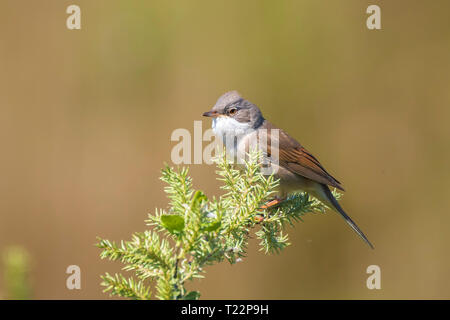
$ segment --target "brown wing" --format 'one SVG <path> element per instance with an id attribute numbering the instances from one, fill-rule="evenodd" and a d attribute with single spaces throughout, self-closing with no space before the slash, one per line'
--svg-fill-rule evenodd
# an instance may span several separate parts
<path id="1" fill-rule="evenodd" d="M 315 157 L 303 147 L 294 139 L 281 129 L 277 128 L 266 120 L 260 128 L 269 130 L 278 129 L 279 131 L 279 161 L 282 166 L 297 174 L 318 182 L 335 187 L 343 191 L 344 190 L 339 181 L 329 174 Z M 271 141 L 271 135 L 268 135 L 267 142 L 268 154 L 272 154 L 271 149 L 272 142 Z"/>

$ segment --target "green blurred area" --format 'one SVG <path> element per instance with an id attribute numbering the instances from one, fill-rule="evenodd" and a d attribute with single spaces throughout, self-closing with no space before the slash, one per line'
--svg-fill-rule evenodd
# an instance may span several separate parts
<path id="1" fill-rule="evenodd" d="M 0 250 L 14 242 L 25 247 L 33 257 L 33 294 L 36 299 L 108 298 L 101 291 L 99 274 L 112 271 L 111 264 L 98 258 L 99 250 L 93 246 L 98 235 L 108 239 L 127 239 L 132 232 L 144 230 L 147 213 L 166 205 L 162 183 L 158 179 L 163 162 L 170 160 L 172 130 L 185 127 L 193 133 L 193 125 L 221 94 L 234 88 L 260 107 L 266 117 L 295 137 L 319 159 L 329 172 L 342 182 L 346 190 L 342 204 L 375 245 L 375 251 L 369 250 L 336 214 L 310 215 L 289 231 L 292 245 L 279 256 L 264 256 L 253 241 L 248 258 L 233 267 L 225 264 L 208 268 L 206 278 L 196 283 L 204 299 L 226 298 L 261 299 L 335 299 L 450 298 L 449 226 L 450 94 L 450 2 L 413 0 L 377 1 L 382 13 L 382 30 L 372 32 L 366 28 L 366 9 L 373 1 L 325 1 L 303 0 L 281 1 L 151 1 L 61 0 L 27 1 L 3 0 L 0 4 L 0 193 Z M 219 183 L 213 179 L 214 167 L 203 164 L 190 166 L 195 185 L 211 196 L 220 194 Z M 75 3 L 82 8 L 82 30 L 67 30 L 65 23 L 67 6 Z M 66 289 L 67 265 L 81 266 L 82 290 Z M 373 264 L 381 266 L 382 290 L 368 290 L 366 268 Z M 210 128 L 210 121 L 205 119 L 202 128 Z"/>
<path id="2" fill-rule="evenodd" d="M 4 251 L 2 257 L 2 261 L 0 269 L 3 271 L 3 282 L 4 286 L 0 289 L 2 299 L 26 300 L 32 298 L 31 290 L 31 283 L 29 276 L 31 270 L 29 254 L 26 249 L 20 246 L 9 246 Z"/>

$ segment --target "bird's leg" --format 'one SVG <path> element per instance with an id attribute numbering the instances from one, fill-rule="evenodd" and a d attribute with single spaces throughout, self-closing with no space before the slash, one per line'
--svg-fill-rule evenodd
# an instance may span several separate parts
<path id="1" fill-rule="evenodd" d="M 286 199 L 282 199 L 277 197 L 276 198 L 268 202 L 262 206 L 260 207 L 263 209 L 267 209 L 271 207 L 275 206 L 283 202 Z"/>
<path id="2" fill-rule="evenodd" d="M 286 198 L 286 197 L 281 198 L 277 197 L 274 198 L 274 199 L 268 202 L 260 207 L 262 209 L 268 209 L 276 206 L 282 203 Z M 255 216 L 255 221 L 256 219 L 257 223 L 261 223 L 264 219 L 264 216 L 260 214 Z"/>

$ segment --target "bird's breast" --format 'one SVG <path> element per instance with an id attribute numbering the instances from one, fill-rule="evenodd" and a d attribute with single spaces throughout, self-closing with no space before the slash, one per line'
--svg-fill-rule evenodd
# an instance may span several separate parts
<path id="1" fill-rule="evenodd" d="M 232 118 L 226 117 L 218 117 L 213 119 L 212 128 L 214 133 L 221 141 L 225 146 L 227 152 L 236 156 L 238 148 L 243 144 L 241 143 L 252 133 L 256 130 L 251 127 L 248 123 L 242 123 Z"/>

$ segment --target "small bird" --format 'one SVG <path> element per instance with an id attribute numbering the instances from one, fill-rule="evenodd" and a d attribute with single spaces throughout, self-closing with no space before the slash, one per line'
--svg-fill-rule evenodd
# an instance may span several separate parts
<path id="1" fill-rule="evenodd" d="M 222 139 L 228 154 L 239 159 L 248 152 L 250 144 L 258 138 L 267 143 L 257 143 L 266 160 L 273 154 L 278 155 L 278 161 L 268 160 L 276 178 L 280 179 L 279 192 L 279 198 L 268 203 L 265 207 L 279 204 L 289 192 L 304 191 L 310 194 L 340 214 L 351 228 L 373 249 L 373 246 L 364 234 L 342 208 L 330 190 L 328 186 L 344 191 L 340 182 L 328 173 L 315 157 L 298 142 L 284 131 L 278 128 L 265 119 L 257 106 L 245 99 L 236 91 L 231 91 L 222 95 L 210 111 L 204 113 L 203 116 L 212 118 L 212 127 L 214 134 Z M 227 141 L 231 137 L 233 142 Z"/>

